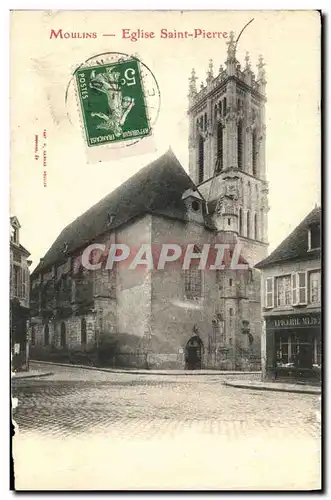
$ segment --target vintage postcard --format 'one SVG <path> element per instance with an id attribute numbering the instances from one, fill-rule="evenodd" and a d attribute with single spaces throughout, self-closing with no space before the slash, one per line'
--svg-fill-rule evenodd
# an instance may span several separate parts
<path id="1" fill-rule="evenodd" d="M 11 12 L 10 66 L 11 162 L 10 211 L 10 318 L 14 488 L 18 491 L 314 491 L 322 489 L 321 418 L 323 338 L 321 327 L 321 17 L 319 11 L 15 11 Z"/>

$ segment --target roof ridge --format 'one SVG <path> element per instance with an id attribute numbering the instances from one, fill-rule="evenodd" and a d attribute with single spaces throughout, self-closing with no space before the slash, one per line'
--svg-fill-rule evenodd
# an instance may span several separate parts
<path id="1" fill-rule="evenodd" d="M 184 169 L 171 148 L 163 154 L 145 166 L 78 216 L 74 220 L 64 227 L 44 256 L 44 268 L 48 268 L 58 260 L 63 251 L 65 245 L 67 249 L 67 256 L 72 255 L 76 249 L 85 245 L 99 235 L 105 232 L 114 230 L 134 217 L 147 212 L 151 213 L 162 210 L 165 214 L 172 215 L 185 220 L 186 208 L 181 198 L 184 191 L 195 186 L 192 180 Z M 39 264 L 33 272 L 34 274 L 39 268 Z M 108 217 L 112 212 L 112 219 Z"/>

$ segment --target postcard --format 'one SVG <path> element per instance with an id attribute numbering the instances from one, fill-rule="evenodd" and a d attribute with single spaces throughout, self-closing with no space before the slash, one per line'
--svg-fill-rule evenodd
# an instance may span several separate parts
<path id="1" fill-rule="evenodd" d="M 15 10 L 11 12 L 10 73 L 11 160 L 10 209 L 10 309 L 13 489 L 23 491 L 314 491 L 321 490 L 321 376 L 323 352 L 321 321 L 321 14 L 317 11 L 68 11 Z"/>

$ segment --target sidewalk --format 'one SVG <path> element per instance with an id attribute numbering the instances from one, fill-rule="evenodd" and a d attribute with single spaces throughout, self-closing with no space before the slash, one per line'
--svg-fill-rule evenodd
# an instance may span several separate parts
<path id="1" fill-rule="evenodd" d="M 255 381 L 243 380 L 232 380 L 230 381 L 224 381 L 224 385 L 239 388 L 258 390 L 271 391 L 277 391 L 294 393 L 316 394 L 321 395 L 321 387 L 305 384 L 286 383 L 274 382 L 266 382 L 254 380 Z"/>
<path id="2" fill-rule="evenodd" d="M 239 376 L 243 375 L 245 376 L 250 375 L 257 379 L 261 378 L 261 371 L 234 371 L 210 370 L 206 369 L 198 370 L 152 370 L 143 369 L 107 368 L 84 365 L 80 365 L 65 363 L 46 361 L 30 360 L 30 364 L 38 364 L 60 366 L 71 368 L 75 368 L 100 371 L 114 373 L 139 374 L 142 375 L 168 375 L 172 376 L 176 375 L 189 375 L 193 376 L 206 375 L 234 375 Z"/>
<path id="3" fill-rule="evenodd" d="M 20 372 L 12 372 L 11 375 L 11 379 L 13 380 L 17 380 L 30 378 L 43 377 L 53 375 L 53 372 L 51 372 L 47 371 L 47 372 L 35 370 L 28 370 L 30 371 Z"/>

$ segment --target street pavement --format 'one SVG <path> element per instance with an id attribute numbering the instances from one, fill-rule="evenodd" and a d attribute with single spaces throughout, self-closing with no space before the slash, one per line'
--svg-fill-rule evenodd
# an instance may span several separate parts
<path id="1" fill-rule="evenodd" d="M 316 395 L 247 390 L 223 385 L 224 377 L 208 375 L 195 377 L 180 375 L 141 375 L 126 373 L 109 373 L 51 365 L 53 375 L 38 378 L 13 380 L 12 397 L 19 401 L 12 413 L 17 428 L 13 444 L 16 484 L 18 490 L 44 489 L 91 490 L 171 489 L 224 490 L 266 489 L 275 490 L 293 489 L 308 490 L 320 488 L 320 397 Z M 50 372 L 50 365 L 34 364 L 34 369 Z"/>

